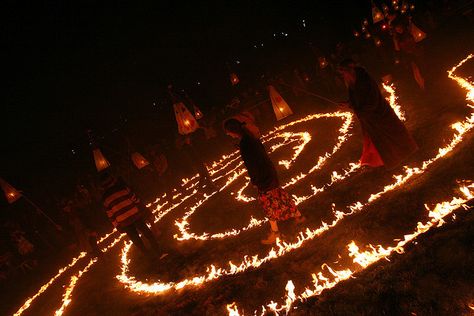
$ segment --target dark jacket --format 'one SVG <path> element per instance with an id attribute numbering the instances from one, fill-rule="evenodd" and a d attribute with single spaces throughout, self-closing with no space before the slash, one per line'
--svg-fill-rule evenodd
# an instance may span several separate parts
<path id="1" fill-rule="evenodd" d="M 355 67 L 356 81 L 353 87 L 349 87 L 349 94 L 350 104 L 354 111 L 361 125 L 364 134 L 370 137 L 381 157 L 386 168 L 391 169 L 398 165 L 418 148 L 414 140 L 387 101 L 382 95 L 376 82 L 367 72 L 366 70 L 360 67 Z"/>
<path id="2" fill-rule="evenodd" d="M 267 153 L 264 147 L 260 141 L 250 135 L 244 135 L 241 140 L 239 146 L 242 159 L 247 169 L 252 184 L 256 186 L 260 192 L 266 192 L 279 186 L 279 182 L 276 170 Z"/>

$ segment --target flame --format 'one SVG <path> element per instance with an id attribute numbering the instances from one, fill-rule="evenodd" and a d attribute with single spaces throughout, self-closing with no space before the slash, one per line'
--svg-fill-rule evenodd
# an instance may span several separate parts
<path id="1" fill-rule="evenodd" d="M 397 99 L 395 88 L 393 84 L 387 84 L 383 82 L 382 86 L 384 89 L 389 95 L 386 99 L 398 117 L 401 121 L 405 121 L 406 119 L 404 111 L 402 110 L 400 105 L 398 104 Z"/>
<path id="2" fill-rule="evenodd" d="M 72 293 L 75 287 L 77 282 L 82 276 L 85 273 L 90 269 L 93 264 L 97 262 L 98 258 L 94 258 L 89 261 L 89 262 L 84 269 L 83 269 L 76 274 L 77 275 L 72 276 L 69 284 L 66 289 L 64 294 L 63 295 L 62 302 L 63 302 L 60 308 L 56 311 L 54 315 L 57 316 L 63 315 L 64 312 L 67 306 L 70 304 L 71 300 Z"/>
<path id="3" fill-rule="evenodd" d="M 353 262 L 358 264 L 362 268 L 358 270 L 352 270 L 348 268 L 341 270 L 336 270 L 325 264 L 322 265 L 322 269 L 327 269 L 329 275 L 325 274 L 321 271 L 312 274 L 314 288 L 305 288 L 303 292 L 294 299 L 294 288 L 288 285 L 285 289 L 287 292 L 285 303 L 280 306 L 272 301 L 271 303 L 266 305 L 268 308 L 263 307 L 265 312 L 270 311 L 278 313 L 284 310 L 287 314 L 296 300 L 303 301 L 311 297 L 318 296 L 325 290 L 332 288 L 340 282 L 351 278 L 354 274 L 363 270 L 370 265 L 383 259 L 386 259 L 395 252 L 401 254 L 404 252 L 404 246 L 416 239 L 420 235 L 425 233 L 432 228 L 441 226 L 445 223 L 443 219 L 447 216 L 451 215 L 454 211 L 463 207 L 465 203 L 474 198 L 474 184 L 469 186 L 462 186 L 458 188 L 464 197 L 453 197 L 451 201 L 447 201 L 439 203 L 432 209 L 427 208 L 430 219 L 427 223 L 418 223 L 415 231 L 409 234 L 404 235 L 403 239 L 395 239 L 400 241 L 394 246 L 386 248 L 380 245 L 375 246 L 371 245 L 365 246 L 371 250 L 361 252 L 355 242 L 351 241 L 347 246 L 349 252 L 348 255 L 352 258 Z"/>
<path id="4" fill-rule="evenodd" d="M 412 176 L 424 173 L 430 165 L 451 152 L 463 140 L 463 136 L 474 127 L 474 112 L 463 121 L 454 123 L 450 126 L 455 132 L 453 137 L 449 144 L 438 150 L 438 154 L 433 158 L 425 161 L 418 167 L 405 167 L 403 174 L 394 176 L 394 183 L 385 186 L 382 191 L 371 195 L 366 203 L 355 202 L 348 207 L 349 212 L 344 213 L 333 208 L 334 220 L 329 223 L 322 222 L 320 227 L 312 230 L 308 228 L 304 231 L 300 232 L 295 243 L 288 243 L 278 240 L 274 248 L 269 251 L 267 255 L 261 258 L 257 255 L 244 257 L 238 265 L 229 261 L 227 268 L 222 268 L 211 265 L 207 267 L 205 275 L 192 276 L 177 283 L 142 283 L 127 275 L 129 262 L 127 256 L 131 243 L 125 243 L 122 250 L 121 263 L 122 273 L 116 278 L 127 287 L 138 293 L 161 293 L 172 288 L 179 289 L 189 286 L 200 286 L 205 283 L 216 279 L 224 275 L 231 275 L 243 272 L 250 268 L 257 268 L 263 264 L 301 247 L 305 241 L 315 238 L 336 225 L 343 218 L 360 211 L 386 193 L 399 187 L 408 181 Z M 423 223 L 418 223 L 417 229 L 411 234 L 405 235 L 395 246 L 387 247 L 367 245 L 367 251 L 360 251 L 355 242 L 348 243 L 349 257 L 363 269 L 369 265 L 395 252 L 403 252 L 403 248 L 406 244 L 433 227 L 443 225 L 445 217 L 450 214 L 466 200 L 473 198 L 472 190 L 473 185 L 460 187 L 465 198 L 454 198 L 450 201 L 437 204 L 429 213 L 430 221 Z M 313 274 L 314 289 L 306 288 L 301 295 L 295 297 L 293 288 L 287 284 L 287 297 L 283 309 L 289 311 L 293 303 L 297 300 L 302 300 L 311 296 L 318 295 L 325 289 L 332 287 L 340 281 L 350 278 L 355 272 L 349 269 L 337 270 L 332 268 L 325 264 L 321 267 L 329 271 L 325 274 L 321 272 Z M 38 290 L 36 294 L 28 298 L 14 315 L 20 315 L 31 306 L 32 302 L 43 293 L 60 277 L 67 271 L 74 267 L 87 254 L 82 252 Z M 163 210 L 167 202 L 157 206 L 152 212 L 157 213 L 156 222 L 186 200 L 198 193 L 195 187 L 199 180 L 196 175 L 190 179 L 183 179 L 183 189 L 192 194 L 185 195 L 183 199 Z M 471 82 L 454 74 L 455 70 L 472 58 L 472 53 L 448 71 L 448 77 L 455 81 L 463 88 L 467 90 L 466 98 L 468 107 L 474 108 L 474 87 Z M 63 304 L 57 312 L 64 309 L 71 300 L 72 291 L 79 280 L 97 260 L 91 259 L 85 269 L 73 276 L 63 296 Z M 238 160 L 236 151 L 211 164 L 212 174 L 223 171 L 229 166 Z M 109 243 L 102 248 L 103 253 L 110 250 L 125 236 L 121 235 L 108 243 L 108 239 L 116 232 L 115 230 L 99 239 L 99 244 Z M 358 166 L 354 164 L 341 175 L 334 171 L 330 181 L 339 181 L 356 170 Z M 287 127 L 322 115 L 316 114 L 276 128 L 267 135 L 272 135 Z M 319 157 L 317 164 L 306 174 L 300 174 L 290 181 L 293 184 L 307 176 L 317 166 L 321 167 L 327 157 Z M 232 174 L 219 192 L 244 173 L 240 170 L 227 171 L 226 175 Z M 351 120 L 351 113 L 335 112 L 325 117 L 343 117 L 347 115 L 344 125 Z M 227 306 L 230 314 L 230 308 L 239 316 L 237 307 L 234 303 Z M 271 302 L 267 307 L 275 311 L 279 308 L 276 303 Z M 204 201 L 200 200 L 197 204 L 201 205 L 207 199 L 213 196 L 216 192 L 210 195 L 204 195 Z M 315 195 L 320 189 L 312 187 Z M 300 204 L 307 197 L 300 197 Z M 262 312 L 266 312 L 266 307 L 262 305 Z M 392 94 L 388 91 L 390 95 L 389 100 L 392 106 L 391 98 Z M 257 224 L 256 220 L 252 218 L 251 222 Z M 338 137 L 339 142 L 344 134 Z"/>

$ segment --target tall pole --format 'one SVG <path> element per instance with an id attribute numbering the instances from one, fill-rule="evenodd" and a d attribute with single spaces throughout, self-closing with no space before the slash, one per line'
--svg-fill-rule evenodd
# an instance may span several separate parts
<path id="1" fill-rule="evenodd" d="M 28 203 L 34 207 L 37 212 L 38 212 L 48 220 L 57 230 L 62 231 L 62 227 L 59 225 L 49 216 L 36 204 L 23 194 L 22 195 L 22 196 Z"/>

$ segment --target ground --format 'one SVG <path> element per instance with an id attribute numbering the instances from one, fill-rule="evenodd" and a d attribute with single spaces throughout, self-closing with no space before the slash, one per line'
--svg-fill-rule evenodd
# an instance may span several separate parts
<path id="1" fill-rule="evenodd" d="M 323 263 L 337 269 L 350 269 L 356 272 L 353 277 L 303 302 L 295 302 L 290 314 L 299 315 L 469 315 L 474 309 L 474 258 L 474 216 L 472 209 L 458 208 L 454 216 L 447 217 L 445 225 L 431 229 L 406 246 L 403 254 L 392 254 L 388 261 L 383 259 L 364 269 L 348 258 L 347 246 L 352 240 L 365 251 L 368 244 L 390 246 L 405 235 L 414 231 L 418 222 L 426 222 L 428 218 L 425 204 L 429 207 L 458 195 L 459 180 L 474 180 L 474 133 L 470 131 L 464 135 L 464 140 L 446 156 L 433 163 L 424 172 L 409 179 L 404 185 L 389 192 L 357 213 L 346 217 L 335 226 L 297 249 L 260 266 L 232 276 L 224 276 L 199 286 L 190 286 L 157 294 L 137 294 L 124 287 L 114 276 L 120 274 L 120 252 L 123 247 L 123 240 L 101 257 L 79 280 L 71 295 L 71 303 L 64 308 L 67 315 L 227 315 L 226 305 L 235 301 L 241 314 L 249 315 L 272 301 L 283 304 L 288 280 L 293 280 L 297 294 L 312 285 L 312 274 L 323 270 Z M 447 38 L 445 33 L 431 43 L 428 61 L 431 65 L 426 74 L 428 85 L 426 91 L 420 91 L 408 75 L 402 75 L 395 82 L 400 105 L 408 117 L 407 126 L 418 142 L 420 150 L 405 163 L 409 166 L 416 166 L 432 157 L 451 140 L 455 133 L 449 125 L 470 115 L 472 109 L 466 106 L 466 91 L 447 77 L 447 70 L 472 52 L 472 45 L 463 40 L 473 37 L 463 34 Z M 129 275 L 143 282 L 163 281 L 170 282 L 205 273 L 205 267 L 211 264 L 226 268 L 229 260 L 237 264 L 246 255 L 264 257 L 271 249 L 259 242 L 268 230 L 266 224 L 226 239 L 206 241 L 178 241 L 172 238 L 178 232 L 174 222 L 203 196 L 200 192 L 164 216 L 153 228 L 159 232 L 160 244 L 170 255 L 162 260 L 149 261 L 131 247 Z M 393 175 L 404 173 L 402 167 L 389 171 L 379 168 L 353 174 L 298 206 L 308 219 L 301 227 L 288 222 L 281 225 L 285 240 L 294 242 L 297 232 L 307 227 L 314 229 L 333 219 L 333 206 L 342 211 L 356 201 L 366 201 L 371 194 L 382 190 L 384 186 L 393 182 Z M 235 200 L 235 193 L 245 181 L 242 177 L 201 205 L 190 218 L 190 231 L 215 233 L 248 225 L 249 217 L 264 218 L 255 202 L 243 203 Z M 314 165 L 318 157 L 331 150 L 336 143 L 341 122 L 339 118 L 321 118 L 292 126 L 286 131 L 311 133 L 312 138 L 290 169 L 278 168 L 283 183 Z M 352 135 L 319 170 L 288 189 L 289 193 L 299 195 L 311 193 L 310 184 L 319 188 L 330 181 L 332 171 L 340 172 L 351 162 L 356 162 L 360 153 L 361 135 L 355 120 L 349 131 Z M 88 264 L 88 257 L 63 275 L 25 311 L 24 315 L 44 315 L 53 313 L 60 307 L 65 285 L 70 284 L 70 277 Z M 340 109 L 325 105 L 320 100 L 306 96 L 298 97 L 285 96 L 296 113 L 275 125 L 285 124 L 303 117 L 310 113 L 329 113 Z M 276 150 L 271 157 L 275 163 L 292 155 L 293 143 Z M 474 59 L 459 68 L 457 74 L 463 78 L 474 75 Z M 249 197 L 255 193 L 249 187 L 243 192 Z M 115 234 L 105 241 L 105 245 L 119 235 Z M 278 139 L 267 143 L 267 148 L 276 143 Z M 224 178 L 217 183 L 221 186 L 226 182 Z M 448 52 L 445 47 L 457 47 Z M 19 308 L 12 306 L 12 312 Z"/>

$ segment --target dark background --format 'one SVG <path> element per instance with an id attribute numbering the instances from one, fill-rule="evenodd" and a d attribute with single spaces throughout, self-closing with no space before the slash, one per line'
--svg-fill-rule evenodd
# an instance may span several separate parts
<path id="1" fill-rule="evenodd" d="M 229 72 L 234 71 L 239 74 L 242 86 L 251 85 L 261 76 L 281 71 L 305 56 L 315 58 L 309 46 L 326 53 L 332 51 L 336 43 L 352 36 L 351 31 L 370 10 L 370 4 L 350 1 L 212 1 L 187 3 L 176 1 L 142 2 L 122 1 L 90 2 L 80 1 L 74 2 L 54 1 L 38 2 L 8 1 L 3 7 L 4 84 L 2 120 L 2 158 L 0 176 L 16 187 L 32 194 L 47 194 L 44 190 L 59 192 L 72 181 L 85 169 L 93 173 L 94 168 L 87 130 L 91 130 L 96 137 L 107 137 L 131 123 L 144 128 L 134 138 L 169 138 L 177 130 L 166 88 L 171 83 L 177 90 L 184 89 L 189 93 L 204 112 L 224 106 L 236 92 L 229 82 Z M 147 132 L 146 125 L 158 127 L 155 132 Z"/>

